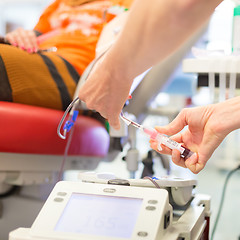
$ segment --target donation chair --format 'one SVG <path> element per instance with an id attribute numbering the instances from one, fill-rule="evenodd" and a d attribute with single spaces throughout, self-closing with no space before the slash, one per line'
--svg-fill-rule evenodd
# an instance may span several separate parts
<path id="1" fill-rule="evenodd" d="M 60 139 L 57 135 L 57 126 L 64 112 L 57 110 L 8 102 L 0 102 L 0 123 L 1 127 L 0 140 L 0 239 L 7 239 L 7 233 L 19 225 L 29 226 L 47 197 L 53 186 L 59 179 L 59 172 L 68 169 L 95 170 L 99 162 L 105 158 L 108 152 L 109 144 L 109 135 L 102 123 L 97 120 L 87 116 L 78 116 L 75 124 L 70 146 L 64 164 L 64 153 L 68 140 Z M 16 186 L 23 186 L 17 189 Z"/>
<path id="2" fill-rule="evenodd" d="M 57 126 L 64 112 L 62 111 L 44 108 L 40 107 L 8 102 L 0 102 L 0 115 L 2 116 L 0 120 L 1 127 L 0 150 L 0 183 L 16 185 L 25 185 L 40 184 L 49 181 L 50 183 L 52 177 L 51 173 L 60 171 L 62 160 L 66 146 L 67 140 L 60 139 L 57 134 Z M 77 168 L 78 169 L 87 169 L 91 170 L 96 168 L 98 161 L 92 161 L 93 157 L 99 160 L 105 157 L 108 151 L 109 141 L 109 136 L 103 125 L 93 118 L 86 116 L 79 116 L 76 121 L 72 138 L 64 168 L 65 169 Z"/>

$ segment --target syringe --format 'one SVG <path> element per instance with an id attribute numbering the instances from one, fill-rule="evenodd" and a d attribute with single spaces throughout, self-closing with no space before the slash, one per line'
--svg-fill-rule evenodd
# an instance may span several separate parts
<path id="1" fill-rule="evenodd" d="M 167 136 L 158 132 L 154 129 L 150 127 L 146 127 L 135 122 L 127 118 L 121 112 L 121 115 L 120 115 L 123 120 L 127 125 L 131 125 L 139 129 L 152 139 L 156 139 L 158 143 L 158 150 L 161 151 L 162 149 L 161 144 L 165 145 L 166 146 L 171 149 L 177 149 L 180 153 L 182 158 L 186 159 L 192 156 L 193 152 L 187 148 L 183 146 L 177 142 L 171 139 Z"/>

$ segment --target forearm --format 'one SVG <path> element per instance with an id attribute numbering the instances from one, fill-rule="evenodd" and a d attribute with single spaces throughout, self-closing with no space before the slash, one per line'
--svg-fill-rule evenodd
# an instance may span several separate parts
<path id="1" fill-rule="evenodd" d="M 140 0 L 136 0 L 131 8 L 127 22 L 116 43 L 111 50 L 111 54 L 110 61 L 116 62 L 118 67 L 120 66 L 129 78 L 133 78 L 166 57 L 179 47 L 188 37 L 202 25 L 205 23 L 221 0 L 168 0 L 154 0 L 148 1 Z"/>

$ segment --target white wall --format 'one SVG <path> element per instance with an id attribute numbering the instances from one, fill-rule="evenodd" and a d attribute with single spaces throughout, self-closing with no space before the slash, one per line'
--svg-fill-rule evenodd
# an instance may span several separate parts
<path id="1" fill-rule="evenodd" d="M 0 35 L 5 35 L 5 34 L 8 28 L 12 29 L 16 27 L 22 27 L 26 29 L 32 29 L 37 22 L 39 17 L 44 9 L 52 0 L 0 0 Z"/>

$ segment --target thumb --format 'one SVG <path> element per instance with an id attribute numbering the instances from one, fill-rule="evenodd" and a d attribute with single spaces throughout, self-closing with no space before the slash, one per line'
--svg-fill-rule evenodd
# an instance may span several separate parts
<path id="1" fill-rule="evenodd" d="M 160 126 L 156 126 L 155 129 L 159 132 L 168 135 L 172 135 L 176 134 L 182 130 L 188 124 L 186 120 L 188 118 L 186 118 L 188 110 L 187 109 L 183 109 L 172 122 L 165 126 L 164 127 Z"/>

